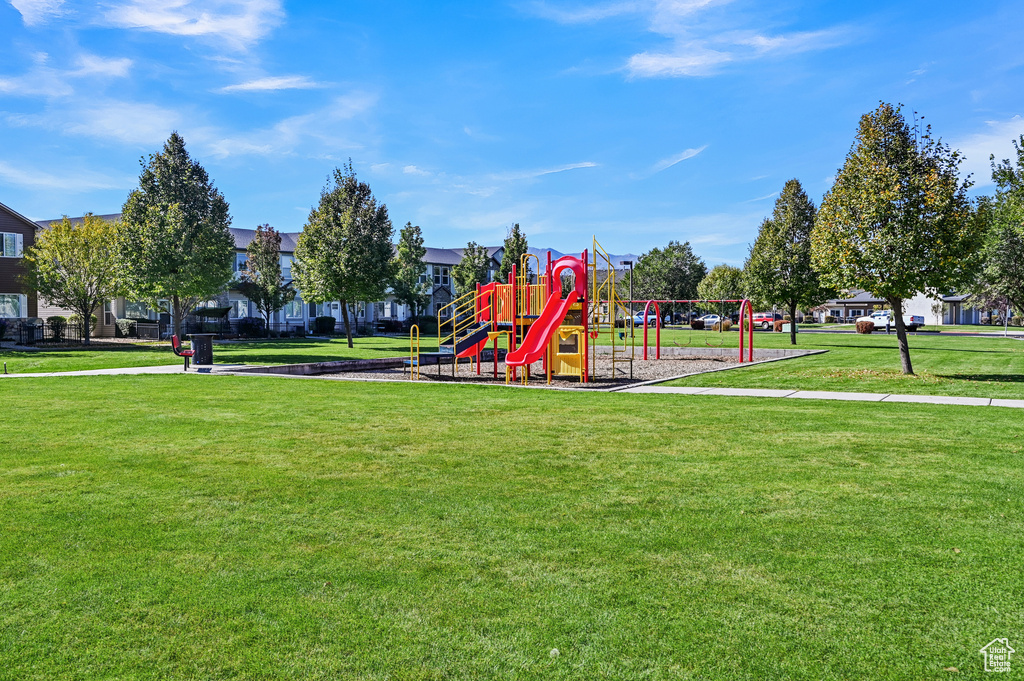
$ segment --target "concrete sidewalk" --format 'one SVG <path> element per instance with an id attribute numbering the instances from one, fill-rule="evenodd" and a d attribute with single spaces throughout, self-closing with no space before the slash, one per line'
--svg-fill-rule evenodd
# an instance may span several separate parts
<path id="1" fill-rule="evenodd" d="M 60 372 L 19 373 L 0 374 L 0 379 L 7 378 L 71 377 L 78 376 L 163 374 L 185 373 L 181 363 L 170 365 L 102 369 Z M 195 373 L 204 374 L 232 372 L 250 366 L 241 364 L 198 365 L 192 364 L 187 374 Z"/>
<path id="2" fill-rule="evenodd" d="M 1024 408 L 1024 399 L 1009 399 L 948 396 L 912 395 L 848 392 L 786 390 L 768 389 L 716 388 L 688 387 L 671 387 L 654 385 L 623 389 L 617 392 L 698 395 L 813 399 L 845 401 L 920 403 L 971 406 L 992 406 L 1016 408 Z"/>

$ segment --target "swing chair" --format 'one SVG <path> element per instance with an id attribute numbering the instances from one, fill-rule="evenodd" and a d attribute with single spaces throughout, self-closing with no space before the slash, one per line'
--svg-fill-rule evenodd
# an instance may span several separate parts
<path id="1" fill-rule="evenodd" d="M 720 336 L 719 341 L 717 345 L 712 344 L 709 340 L 709 336 L 708 334 L 713 332 L 713 329 L 709 329 L 707 325 L 705 325 L 705 335 L 704 339 L 706 346 L 719 348 L 723 346 L 725 342 L 724 333 L 724 301 L 717 301 L 720 303 L 719 326 L 719 331 L 715 332 Z"/>

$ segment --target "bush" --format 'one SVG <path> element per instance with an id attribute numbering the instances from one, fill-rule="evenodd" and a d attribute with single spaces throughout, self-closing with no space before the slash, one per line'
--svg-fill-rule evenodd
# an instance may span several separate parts
<path id="1" fill-rule="evenodd" d="M 265 335 L 265 329 L 264 320 L 259 317 L 245 317 L 239 319 L 237 323 L 238 332 L 239 336 L 250 337 L 261 337 Z"/>
<path id="2" fill-rule="evenodd" d="M 8 323 L 6 319 L 0 319 L 0 342 L 5 338 L 8 328 Z"/>
<path id="3" fill-rule="evenodd" d="M 313 321 L 313 329 L 316 334 L 333 334 L 335 330 L 336 320 L 333 316 L 318 316 Z"/>
<path id="4" fill-rule="evenodd" d="M 792 319 L 790 315 L 787 314 L 783 316 L 783 321 L 789 322 L 793 320 Z"/>
<path id="5" fill-rule="evenodd" d="M 725 319 L 722 323 L 722 329 L 725 331 L 729 331 L 731 328 L 732 324 L 731 320 L 727 319 Z"/>
<path id="6" fill-rule="evenodd" d="M 838 322 L 835 316 L 827 315 L 824 319 L 824 323 L 830 324 L 834 324 Z"/>
<path id="7" fill-rule="evenodd" d="M 81 315 L 71 315 L 67 320 L 68 323 L 77 327 L 84 337 L 85 328 L 83 328 Z M 98 324 L 98 320 L 97 316 L 93 314 L 94 315 L 90 315 L 90 332 L 95 333 Z"/>
<path id="8" fill-rule="evenodd" d="M 394 319 L 385 319 L 377 321 L 377 328 L 384 333 L 397 333 L 402 331 L 402 322 Z"/>
<path id="9" fill-rule="evenodd" d="M 1009 323 L 1012 326 L 1019 327 L 1024 326 L 1024 316 L 1018 315 L 1010 318 Z M 0 337 L 2 337 L 2 334 L 0 334 Z"/>
<path id="10" fill-rule="evenodd" d="M 137 336 L 137 319 L 120 318 L 115 321 L 116 329 L 116 333 L 118 337 L 133 337 Z"/>
<path id="11" fill-rule="evenodd" d="M 861 321 L 856 323 L 856 329 L 857 333 L 862 334 L 870 334 L 874 331 L 875 327 L 874 322 L 870 321 Z"/>
<path id="12" fill-rule="evenodd" d="M 704 320 L 697 319 L 690 322 L 691 329 L 696 330 L 704 330 Z"/>
<path id="13" fill-rule="evenodd" d="M 68 320 L 63 316 L 55 315 L 47 318 L 47 322 L 50 326 L 54 342 L 62 342 L 65 338 L 65 333 L 67 328 Z"/>
<path id="14" fill-rule="evenodd" d="M 783 323 L 787 323 L 782 320 L 775 320 L 773 326 L 774 333 L 775 332 L 780 332 L 782 331 Z"/>

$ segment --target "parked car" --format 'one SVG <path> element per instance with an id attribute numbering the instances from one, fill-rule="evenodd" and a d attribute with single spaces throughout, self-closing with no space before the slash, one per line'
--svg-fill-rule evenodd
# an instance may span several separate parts
<path id="1" fill-rule="evenodd" d="M 753 322 L 754 326 L 760 326 L 763 330 L 768 330 L 773 327 L 774 321 L 782 319 L 782 315 L 777 313 L 762 312 L 753 314 Z"/>
<path id="2" fill-rule="evenodd" d="M 644 317 L 643 313 L 639 313 L 633 316 L 633 324 L 637 327 L 642 327 L 644 324 Z M 652 328 L 658 325 L 658 318 L 656 314 L 648 313 L 647 320 L 648 326 Z"/>
<path id="3" fill-rule="evenodd" d="M 893 316 L 892 310 L 882 310 L 874 312 L 870 315 L 856 318 L 856 322 L 870 321 L 874 323 L 876 329 L 881 328 L 885 328 L 888 324 L 894 327 L 895 323 Z M 924 317 L 919 315 L 903 315 L 903 321 L 906 328 L 912 332 L 925 325 Z"/>
<path id="4" fill-rule="evenodd" d="M 698 318 L 698 320 L 704 322 L 704 327 L 709 329 L 715 324 L 719 323 L 722 319 L 719 315 L 715 314 L 706 314 Z"/>

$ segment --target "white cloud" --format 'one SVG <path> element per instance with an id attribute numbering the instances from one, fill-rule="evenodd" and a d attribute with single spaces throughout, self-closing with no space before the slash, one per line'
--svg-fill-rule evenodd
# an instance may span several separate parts
<path id="1" fill-rule="evenodd" d="M 698 148 L 693 148 L 687 149 L 680 153 L 665 159 L 663 159 L 654 164 L 651 171 L 652 174 L 660 172 L 685 160 L 695 157 L 708 147 L 705 145 Z"/>
<path id="2" fill-rule="evenodd" d="M 377 102 L 377 95 L 364 92 L 354 92 L 347 95 L 335 98 L 326 108 L 309 113 L 291 117 L 282 120 L 270 128 L 253 131 L 239 135 L 222 136 L 208 131 L 200 131 L 199 142 L 209 147 L 213 155 L 220 157 L 255 154 L 266 155 L 274 153 L 293 153 L 304 144 L 315 142 L 319 154 L 328 149 L 361 149 L 362 143 L 352 139 L 342 125 L 359 117 L 374 107 Z"/>
<path id="3" fill-rule="evenodd" d="M 125 58 L 109 59 L 86 53 L 78 55 L 75 69 L 61 69 L 50 66 L 48 53 L 38 52 L 33 55 L 34 66 L 21 76 L 0 77 L 0 92 L 20 96 L 64 97 L 74 93 L 74 88 L 69 81 L 74 78 L 105 77 L 127 77 L 133 61 Z"/>
<path id="4" fill-rule="evenodd" d="M 108 100 L 80 104 L 70 109 L 55 107 L 41 114 L 9 116 L 6 122 L 16 126 L 37 126 L 71 135 L 87 136 L 109 141 L 148 146 L 160 145 L 183 121 L 182 116 L 176 112 L 148 103 Z"/>
<path id="5" fill-rule="evenodd" d="M 114 178 L 86 170 L 77 170 L 62 176 L 36 170 L 15 167 L 0 160 L 0 179 L 10 184 L 28 189 L 41 190 L 57 190 L 67 193 L 75 193 L 96 190 L 103 190 L 129 187 L 133 182 L 132 178 Z"/>
<path id="6" fill-rule="evenodd" d="M 545 3 L 536 3 L 532 7 L 536 15 L 564 24 L 588 23 L 630 14 L 645 21 L 649 32 L 671 41 L 670 49 L 644 50 L 629 57 L 622 68 L 631 78 L 710 76 L 727 64 L 754 60 L 770 56 L 783 56 L 838 46 L 850 40 L 849 28 L 836 28 L 814 31 L 779 33 L 742 26 L 745 16 L 739 11 L 721 12 L 706 18 L 698 15 L 705 14 L 714 7 L 729 4 L 730 0 L 638 0 L 633 2 L 622 2 L 584 6 L 555 6 Z"/>
<path id="7" fill-rule="evenodd" d="M 24 23 L 30 26 L 43 23 L 50 18 L 58 16 L 62 14 L 63 0 L 10 0 L 11 5 L 21 13 Z"/>
<path id="8" fill-rule="evenodd" d="M 240 92 L 273 91 L 293 89 L 311 89 L 323 87 L 305 76 L 278 76 L 276 77 L 266 77 L 220 88 L 218 91 L 223 93 Z"/>
<path id="9" fill-rule="evenodd" d="M 429 172 L 419 168 L 414 165 L 407 165 L 403 167 L 403 173 L 405 174 L 418 176 L 425 177 L 430 177 L 432 174 Z"/>
<path id="10" fill-rule="evenodd" d="M 598 167 L 597 163 L 588 161 L 568 164 L 551 168 L 503 173 L 489 176 L 496 181 L 511 181 L 528 179 L 532 179 L 546 175 L 564 172 L 577 169 Z"/>
<path id="11" fill-rule="evenodd" d="M 259 40 L 280 22 L 283 12 L 280 0 L 131 0 L 125 3 L 110 7 L 105 14 L 106 20 L 115 26 L 145 30 L 174 35 L 214 38 L 230 47 L 241 49 Z"/>
<path id="12" fill-rule="evenodd" d="M 1024 119 L 1019 114 L 1010 119 L 1002 121 L 987 121 L 983 130 L 966 136 L 960 140 L 949 144 L 954 149 L 959 149 L 965 159 L 960 169 L 962 177 L 972 172 L 976 188 L 992 185 L 990 155 L 994 155 L 997 163 L 1009 158 L 1015 162 L 1016 157 L 1012 142 L 1019 139 L 1024 132 Z"/>

